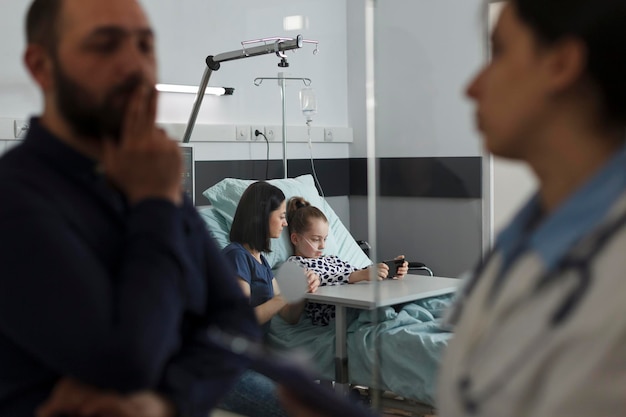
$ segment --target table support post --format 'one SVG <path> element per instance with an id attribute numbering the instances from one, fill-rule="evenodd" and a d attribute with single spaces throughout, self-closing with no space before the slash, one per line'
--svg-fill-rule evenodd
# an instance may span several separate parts
<path id="1" fill-rule="evenodd" d="M 337 305 L 335 315 L 336 337 L 335 368 L 335 387 L 336 391 L 347 395 L 349 390 L 348 362 L 346 333 L 347 329 L 346 316 L 346 307 Z"/>

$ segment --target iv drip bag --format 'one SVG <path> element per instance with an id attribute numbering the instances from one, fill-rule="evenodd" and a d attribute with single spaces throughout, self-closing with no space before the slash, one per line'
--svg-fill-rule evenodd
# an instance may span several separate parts
<path id="1" fill-rule="evenodd" d="M 300 92 L 300 99 L 301 109 L 303 114 L 308 122 L 312 121 L 313 116 L 317 113 L 317 107 L 315 93 L 313 89 L 309 87 L 305 87 Z"/>

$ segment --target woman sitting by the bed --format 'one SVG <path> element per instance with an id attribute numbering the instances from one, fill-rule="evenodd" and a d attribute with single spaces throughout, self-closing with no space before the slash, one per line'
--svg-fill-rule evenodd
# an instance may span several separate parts
<path id="1" fill-rule="evenodd" d="M 243 291 L 250 299 L 250 303 L 255 309 L 257 320 L 266 333 L 269 328 L 269 322 L 277 313 L 287 322 L 293 323 L 298 321 L 304 308 L 304 302 L 288 304 L 281 294 L 271 268 L 263 253 L 271 252 L 270 239 L 279 237 L 286 224 L 285 195 L 279 188 L 265 182 L 257 182 L 250 185 L 242 195 L 237 207 L 230 232 L 230 244 L 221 251 L 233 269 Z M 271 417 L 285 415 L 278 405 L 273 382 L 264 376 L 252 371 L 246 371 L 227 395 L 220 407 L 243 415 L 259 417 Z M 309 291 L 314 292 L 320 280 L 309 271 Z"/>
<path id="2" fill-rule="evenodd" d="M 294 256 L 289 257 L 288 261 L 298 263 L 306 269 L 307 273 L 314 272 L 319 278 L 321 286 L 339 285 L 353 283 L 370 279 L 370 268 L 358 269 L 334 255 L 324 255 L 323 251 L 328 234 L 329 228 L 328 220 L 322 211 L 301 197 L 293 197 L 288 201 L 287 216 L 290 239 L 294 249 Z M 315 303 L 307 303 L 305 307 L 306 314 L 311 320 L 314 325 L 328 325 L 335 315 L 335 307 L 331 305 Z M 387 265 L 379 262 L 376 266 L 378 280 L 387 278 L 389 270 Z M 408 264 L 405 260 L 397 269 L 395 278 L 401 279 L 408 273 Z M 399 256 L 395 259 L 403 259 L 403 256 Z"/>
<path id="3" fill-rule="evenodd" d="M 271 252 L 270 239 L 280 237 L 283 228 L 287 226 L 286 215 L 286 205 L 284 193 L 278 188 L 266 182 L 260 181 L 252 184 L 244 191 L 237 206 L 230 232 L 230 244 L 222 250 L 224 255 L 233 268 L 241 286 L 245 294 L 250 297 L 250 303 L 254 307 L 258 322 L 266 329 L 269 322 L 274 315 L 279 314 L 286 322 L 293 322 L 298 320 L 302 311 L 303 303 L 290 304 L 281 296 L 279 287 L 268 262 L 263 254 Z M 309 272 L 309 291 L 314 293 L 318 283 L 314 276 Z"/>

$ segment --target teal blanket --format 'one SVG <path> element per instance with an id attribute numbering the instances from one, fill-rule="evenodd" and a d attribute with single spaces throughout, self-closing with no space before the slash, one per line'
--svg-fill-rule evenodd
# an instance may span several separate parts
<path id="1" fill-rule="evenodd" d="M 379 363 L 381 388 L 401 396 L 434 406 L 437 369 L 442 351 L 453 334 L 440 328 L 439 323 L 441 316 L 450 303 L 452 295 L 447 295 L 422 300 L 398 306 L 382 308 L 377 310 L 348 310 L 347 340 L 350 383 L 374 387 L 373 374 L 374 364 Z M 286 324 L 280 317 L 275 317 L 271 323 L 268 339 L 269 344 L 278 349 L 297 349 L 306 353 L 321 379 L 334 380 L 335 330 L 334 321 L 328 326 L 314 326 L 304 316 L 297 325 Z"/>

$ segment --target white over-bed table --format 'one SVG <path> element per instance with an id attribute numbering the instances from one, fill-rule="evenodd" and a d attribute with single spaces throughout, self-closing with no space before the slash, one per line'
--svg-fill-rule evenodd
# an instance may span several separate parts
<path id="1" fill-rule="evenodd" d="M 456 290 L 460 280 L 456 278 L 435 277 L 416 275 L 406 275 L 404 279 L 400 280 L 389 279 L 378 282 L 378 295 L 374 291 L 375 285 L 368 282 L 361 282 L 356 284 L 319 287 L 315 293 L 307 293 L 305 298 L 310 301 L 335 305 L 336 309 L 335 317 L 336 335 L 335 376 L 335 387 L 342 392 L 347 392 L 349 382 L 346 331 L 347 326 L 346 319 L 346 308 L 353 308 L 370 310 L 382 307 L 405 303 L 436 296 L 452 293 Z"/>

